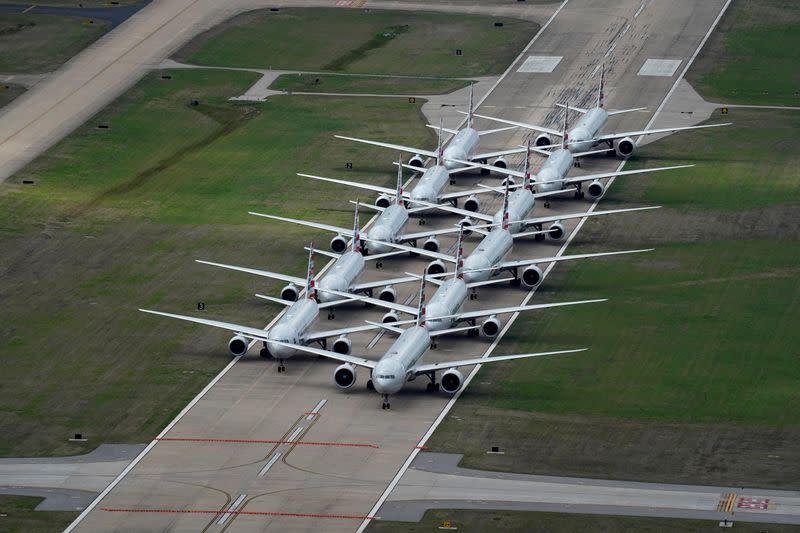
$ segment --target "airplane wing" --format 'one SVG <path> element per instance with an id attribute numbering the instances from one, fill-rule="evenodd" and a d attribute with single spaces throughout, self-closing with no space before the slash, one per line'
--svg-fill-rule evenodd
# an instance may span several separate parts
<path id="1" fill-rule="evenodd" d="M 522 153 L 526 153 L 527 149 L 526 147 L 516 148 L 503 150 L 499 151 L 476 154 L 472 156 L 473 161 L 476 160 L 485 159 L 507 155 Z"/>
<path id="2" fill-rule="evenodd" d="M 477 131 L 478 135 L 481 136 L 512 130 L 516 128 L 516 126 L 511 126 L 507 127 L 504 127 L 486 130 L 481 130 Z"/>
<path id="3" fill-rule="evenodd" d="M 489 222 L 493 222 L 494 218 L 490 215 L 458 208 L 443 204 L 435 204 L 423 201 L 409 200 L 409 203 L 422 205 L 430 209 L 435 209 L 484 221 Z M 485 193 L 491 191 L 479 190 L 479 192 Z"/>
<path id="4" fill-rule="evenodd" d="M 396 190 L 391 188 L 358 182 L 344 180 L 313 175 L 301 173 L 297 173 L 297 175 L 302 177 L 339 184 L 376 192 L 388 194 L 395 196 Z"/>
<path id="5" fill-rule="evenodd" d="M 338 135 L 334 135 L 334 137 L 341 139 L 368 144 L 381 147 L 397 150 L 408 153 L 424 155 L 430 157 L 435 157 L 437 156 L 436 152 L 424 150 L 417 148 L 381 142 Z"/>
<path id="6" fill-rule="evenodd" d="M 692 167 L 695 165 L 678 165 L 677 166 L 650 168 L 615 172 L 611 172 L 578 176 L 564 179 L 563 182 L 569 184 L 588 181 L 593 181 L 599 179 L 634 174 L 640 174 L 668 170 L 672 170 Z"/>
<path id="7" fill-rule="evenodd" d="M 413 276 L 407 276 L 398 278 L 353 284 L 351 287 L 354 291 L 360 291 L 393 285 L 415 281 L 418 282 L 420 278 Z M 389 252 L 392 253 L 404 253 L 402 250 L 397 252 Z"/>
<path id="8" fill-rule="evenodd" d="M 281 221 L 288 222 L 314 228 L 333 232 L 346 235 L 352 234 L 352 228 L 345 228 L 319 223 L 308 221 L 289 218 L 254 212 L 248 212 L 248 214 Z"/>
<path id="9" fill-rule="evenodd" d="M 424 374 L 435 371 L 457 367 L 511 360 L 516 359 L 536 357 L 581 352 L 587 349 L 577 349 L 546 352 L 497 356 L 492 356 L 480 358 L 466 359 L 448 362 L 425 364 L 412 367 L 411 371 L 418 375 Z"/>
<path id="10" fill-rule="evenodd" d="M 341 354 L 309 346 L 300 345 L 278 341 L 269 341 L 273 343 L 307 353 L 324 357 L 337 361 L 351 364 L 371 369 L 375 367 L 377 361 L 357 356 Z"/>
<path id="11" fill-rule="evenodd" d="M 267 336 L 268 332 L 263 329 L 249 327 L 231 323 L 175 314 L 163 312 L 144 309 L 139 309 L 139 311 L 150 314 L 168 317 L 190 322 L 201 324 L 231 331 L 249 338 L 260 340 L 268 340 Z"/>
<path id="12" fill-rule="evenodd" d="M 267 271 L 231 265 L 212 262 L 201 260 L 195 260 L 199 263 L 218 267 L 242 272 L 284 281 L 297 284 L 301 286 L 305 284 L 306 280 L 303 278 Z"/>
<path id="13" fill-rule="evenodd" d="M 716 127 L 732 125 L 732 123 L 721 123 L 717 124 L 712 124 L 692 126 L 646 130 L 631 131 L 625 132 L 613 133 L 599 136 L 594 140 L 597 142 L 608 141 L 622 138 L 662 133 L 670 133 L 680 131 Z"/>
<path id="14" fill-rule="evenodd" d="M 607 111 L 607 115 L 610 116 L 627 113 L 633 112 L 646 111 L 648 107 L 640 107 L 638 108 L 634 108 L 622 109 L 611 111 Z"/>
<path id="15" fill-rule="evenodd" d="M 522 267 L 534 264 L 544 264 L 548 263 L 582 259 L 620 255 L 647 252 L 655 250 L 651 248 L 649 249 L 628 250 L 622 251 L 594 253 L 566 255 L 541 258 L 510 261 L 503 262 L 494 267 L 483 269 L 475 269 L 470 271 L 475 272 L 489 270 L 503 270 Z"/>
<path id="16" fill-rule="evenodd" d="M 429 331 L 429 337 L 433 338 L 438 336 L 447 335 L 459 332 L 466 331 L 475 330 L 481 327 L 477 325 L 470 325 L 468 326 L 462 326 L 445 329 L 441 330 Z"/>
<path id="17" fill-rule="evenodd" d="M 390 302 L 363 295 L 353 295 L 353 294 L 340 291 L 328 289 L 317 288 L 317 290 L 339 296 L 346 297 L 353 300 L 360 301 L 388 309 L 416 316 L 417 312 L 417 308 L 401 304 L 394 302 Z M 417 281 L 417 278 L 409 278 L 409 281 Z"/>
<path id="18" fill-rule="evenodd" d="M 585 114 L 588 112 L 588 109 L 582 108 L 575 106 L 563 104 L 559 103 L 554 104 L 559 107 L 572 110 L 580 113 Z"/>
<path id="19" fill-rule="evenodd" d="M 541 126 L 523 123 L 499 118 L 476 114 L 474 116 L 497 122 L 508 124 L 514 126 L 523 128 L 542 132 L 561 137 L 562 133 L 561 131 Z"/>
<path id="20" fill-rule="evenodd" d="M 398 236 L 399 242 L 408 242 L 408 241 L 432 236 L 453 233 L 457 233 L 460 229 L 457 225 L 452 228 L 446 228 L 435 230 L 430 230 L 414 233 L 409 233 Z M 415 248 L 407 249 L 409 248 L 398 248 L 398 249 L 415 252 L 419 251 Z M 396 246 L 387 242 L 382 243 L 391 246 Z"/>
<path id="21" fill-rule="evenodd" d="M 521 220 L 519 222 L 528 226 L 532 225 L 571 219 L 614 214 L 654 209 L 660 208 L 662 206 L 647 206 L 649 207 L 629 208 L 611 210 L 574 213 L 559 215 L 554 215 Z"/>
<path id="22" fill-rule="evenodd" d="M 463 190 L 450 193 L 443 194 L 439 196 L 439 199 L 447 201 L 477 194 L 485 194 L 489 192 L 494 192 L 494 189 L 488 186 L 482 184 L 478 184 L 479 188 L 467 190 Z M 523 187 L 525 185 L 521 183 L 517 184 L 509 184 L 509 190 L 515 190 Z M 426 204 L 432 207 L 438 207 L 438 204 Z M 504 187 L 503 189 L 498 189 L 502 195 L 504 191 Z M 424 202 L 414 201 L 414 203 L 420 203 L 424 204 Z"/>
<path id="23" fill-rule="evenodd" d="M 435 130 L 440 130 L 451 134 L 454 135 L 458 133 L 458 130 L 442 127 L 429 124 L 426 124 L 426 126 Z"/>
<path id="24" fill-rule="evenodd" d="M 567 306 L 591 303 L 597 303 L 607 301 L 607 299 L 595 299 L 589 300 L 562 302 L 553 303 L 506 307 L 490 309 L 485 309 L 457 314 L 456 319 L 460 321 L 492 315 L 544 309 L 556 307 Z"/>
<path id="25" fill-rule="evenodd" d="M 434 252 L 420 248 L 382 241 L 380 241 L 381 244 L 398 249 L 407 251 L 416 254 L 453 263 L 456 261 L 455 257 L 437 252 Z M 366 239 L 367 242 L 377 242 L 370 239 Z M 454 230 L 459 232 L 459 227 Z"/>
<path id="26" fill-rule="evenodd" d="M 330 251 L 314 248 L 313 251 L 315 255 L 317 254 L 329 257 L 333 259 L 339 259 L 342 254 L 338 254 Z M 304 250 L 311 251 L 311 248 L 307 246 L 304 246 Z M 303 280 L 303 284 L 306 282 Z"/>
<path id="27" fill-rule="evenodd" d="M 289 301 L 281 299 L 276 297 L 260 294 L 255 294 L 255 297 L 276 303 L 286 306 L 291 306 L 294 302 Z M 305 284 L 305 279 L 304 282 Z"/>
<path id="28" fill-rule="evenodd" d="M 373 325 L 369 324 L 367 325 L 355 326 L 331 330 L 307 333 L 304 337 L 304 340 L 308 341 L 312 341 L 334 337 L 347 334 L 378 329 Z"/>

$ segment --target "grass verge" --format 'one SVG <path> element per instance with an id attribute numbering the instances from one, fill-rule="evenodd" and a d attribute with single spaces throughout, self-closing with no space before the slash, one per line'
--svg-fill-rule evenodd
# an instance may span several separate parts
<path id="1" fill-rule="evenodd" d="M 25 92 L 25 88 L 21 85 L 9 84 L 4 84 L 0 83 L 0 108 L 6 105 Z"/>
<path id="2" fill-rule="evenodd" d="M 468 82 L 464 80 L 409 78 L 331 75 L 323 74 L 287 74 L 278 77 L 269 88 L 274 90 L 304 92 L 356 93 L 371 94 L 426 95 L 443 94 L 448 93 L 467 86 Z"/>
<path id="3" fill-rule="evenodd" d="M 495 18 L 471 15 L 402 12 L 375 10 L 315 9 L 282 9 L 278 13 L 262 10 L 242 14 L 197 37 L 176 54 L 176 59 L 197 64 L 242 67 L 333 71 L 354 73 L 457 77 L 497 74 L 503 71 L 539 28 L 532 22 L 504 18 L 502 27 L 494 27 Z M 455 49 L 462 49 L 462 55 L 456 55 Z"/>
<path id="4" fill-rule="evenodd" d="M 35 507 L 44 499 L 37 497 L 0 495 L 0 530 L 6 533 L 45 533 L 63 531 L 77 516 L 78 512 L 53 512 L 35 511 Z"/>

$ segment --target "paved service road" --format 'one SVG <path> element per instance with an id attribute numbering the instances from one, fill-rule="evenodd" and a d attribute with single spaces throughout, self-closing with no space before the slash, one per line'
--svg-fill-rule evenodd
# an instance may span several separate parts
<path id="1" fill-rule="evenodd" d="M 366 374 L 363 370 L 352 390 L 338 391 L 331 381 L 334 364 L 298 355 L 287 362 L 287 372 L 279 375 L 270 361 L 262 361 L 254 351 L 232 364 L 162 435 L 168 438 L 190 438 L 199 440 L 157 441 L 76 525 L 75 530 L 268 531 L 354 531 L 372 510 L 382 493 L 448 403 L 446 395 L 425 393 L 425 379 L 417 380 L 393 398 L 391 411 L 381 411 L 379 395 L 365 389 Z M 579 106 L 594 98 L 597 66 L 605 59 L 608 79 L 607 102 L 610 108 L 648 106 L 649 112 L 617 116 L 608 127 L 641 128 L 648 123 L 683 69 L 665 77 L 636 76 L 647 58 L 671 58 L 687 64 L 725 5 L 724 0 L 676 0 L 668 3 L 633 0 L 570 0 L 486 99 L 481 110 L 538 122 L 558 119 L 550 105 L 568 98 Z M 426 355 L 426 360 L 438 361 L 485 353 L 489 343 L 461 336 L 439 341 L 439 348 Z M 528 294 L 506 285 L 480 291 L 480 300 L 468 303 L 468 308 L 519 303 Z M 423 260 L 403 258 L 385 262 L 384 271 L 368 270 L 366 279 L 377 279 L 423 269 Z M 518 241 L 511 258 L 552 256 L 562 250 L 561 244 Z M 528 55 L 563 56 L 553 72 L 542 74 L 516 72 Z M 354 324 L 381 316 L 377 311 L 343 307 L 337 310 L 335 325 Z M 372 335 L 354 335 L 353 351 L 377 357 L 392 340 L 385 336 L 372 347 Z M 564 198 L 543 212 L 564 213 L 588 209 L 592 203 Z M 489 138 L 489 149 L 522 143 L 523 132 Z M 580 172 L 617 168 L 618 160 L 597 158 L 586 162 Z M 453 224 L 454 218 L 431 216 L 429 228 Z M 474 187 L 480 176 L 459 177 L 457 187 Z M 400 302 L 413 297 L 414 286 L 399 289 Z M 483 209 L 490 212 L 500 205 L 496 199 Z M 636 215 L 622 215 L 635 227 Z M 265 232 L 280 227 L 265 221 Z M 387 172 L 391 173 L 390 154 L 386 154 Z M 317 444 L 288 444 L 284 442 L 311 441 Z M 574 222 L 565 225 L 570 233 L 577 226 Z M 442 239 L 446 250 L 453 239 Z M 505 353 L 502 343 L 494 353 Z M 569 357 L 592 356 L 590 352 Z"/>
<path id="2" fill-rule="evenodd" d="M 459 468 L 460 455 L 421 452 L 379 512 L 381 519 L 392 520 L 419 521 L 428 508 L 526 510 L 708 519 L 800 524 L 800 492 L 722 487 L 646 483 L 500 473 Z"/>

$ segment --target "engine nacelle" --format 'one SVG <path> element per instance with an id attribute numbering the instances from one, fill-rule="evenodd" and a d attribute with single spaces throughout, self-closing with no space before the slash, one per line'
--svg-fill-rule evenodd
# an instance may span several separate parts
<path id="1" fill-rule="evenodd" d="M 516 182 L 513 176 L 509 175 L 507 177 L 503 179 L 502 184 L 501 182 L 502 187 L 503 187 L 507 186 L 505 185 L 512 186 L 516 184 Z"/>
<path id="2" fill-rule="evenodd" d="M 441 377 L 440 384 L 441 382 L 441 389 L 450 394 L 456 393 L 462 387 L 464 380 L 463 376 L 456 368 L 451 368 L 444 373 Z"/>
<path id="3" fill-rule="evenodd" d="M 564 238 L 566 234 L 566 230 L 564 226 L 559 222 L 554 222 L 548 229 L 547 236 L 551 239 L 556 241 L 560 241 Z"/>
<path id="4" fill-rule="evenodd" d="M 631 137 L 626 137 L 617 141 L 615 148 L 617 156 L 623 158 L 627 158 L 633 155 L 637 148 L 635 141 Z"/>
<path id="5" fill-rule="evenodd" d="M 480 209 L 480 202 L 479 198 L 475 195 L 471 195 L 465 200 L 463 205 L 465 210 L 473 212 L 478 212 Z"/>
<path id="6" fill-rule="evenodd" d="M 469 228 L 475 223 L 470 217 L 465 217 L 460 220 L 458 224 L 463 228 L 463 235 L 466 236 L 470 235 L 473 231 Z"/>
<path id="7" fill-rule="evenodd" d="M 531 289 L 539 286 L 543 280 L 544 276 L 540 268 L 535 265 L 531 265 L 524 269 L 520 277 L 521 284 L 526 289 Z"/>
<path id="8" fill-rule="evenodd" d="M 341 335 L 335 339 L 332 344 L 332 351 L 339 354 L 348 355 L 351 353 L 352 341 L 345 335 Z"/>
<path id="9" fill-rule="evenodd" d="M 409 165 L 412 166 L 416 167 L 420 167 L 420 168 L 424 166 L 424 161 L 421 156 L 420 154 L 415 154 L 409 161 Z"/>
<path id="10" fill-rule="evenodd" d="M 397 293 L 393 286 L 389 285 L 380 290 L 378 297 L 381 301 L 385 301 L 391 303 L 396 301 Z"/>
<path id="11" fill-rule="evenodd" d="M 483 321 L 480 327 L 480 332 L 483 337 L 487 338 L 492 339 L 496 338 L 500 331 L 502 327 L 502 321 L 494 315 L 492 315 Z"/>
<path id="12" fill-rule="evenodd" d="M 549 145 L 553 144 L 550 136 L 546 134 L 541 134 L 536 137 L 534 143 L 536 147 L 540 147 Z"/>
<path id="13" fill-rule="evenodd" d="M 236 335 L 230 339 L 228 345 L 229 351 L 232 356 L 240 356 L 244 355 L 247 351 L 249 343 L 247 339 L 240 335 Z"/>
<path id="14" fill-rule="evenodd" d="M 423 249 L 432 252 L 439 252 L 440 248 L 440 244 L 439 240 L 433 237 L 429 237 L 423 244 Z"/>
<path id="15" fill-rule="evenodd" d="M 595 180 L 587 186 L 587 195 L 592 199 L 596 199 L 602 197 L 605 191 L 605 187 L 601 181 Z"/>
<path id="16" fill-rule="evenodd" d="M 387 208 L 391 206 L 394 200 L 394 198 L 384 193 L 378 196 L 375 202 L 375 205 L 382 208 Z"/>
<path id="17" fill-rule="evenodd" d="M 347 240 L 341 235 L 337 235 L 331 239 L 330 244 L 330 248 L 333 252 L 338 253 L 342 253 L 346 250 L 347 246 Z"/>
<path id="18" fill-rule="evenodd" d="M 430 262 L 426 270 L 427 274 L 430 275 L 441 274 L 446 271 L 446 267 L 443 261 L 439 259 Z"/>
<path id="19" fill-rule="evenodd" d="M 504 169 L 508 168 L 508 163 L 507 161 L 503 156 L 499 157 L 494 161 L 493 166 Z"/>
<path id="20" fill-rule="evenodd" d="M 356 367 L 348 363 L 346 363 L 337 367 L 334 372 L 334 380 L 337 386 L 342 389 L 348 389 L 354 385 L 357 377 Z"/>
<path id="21" fill-rule="evenodd" d="M 399 320 L 399 316 L 397 312 L 395 311 L 388 311 L 382 318 L 382 323 L 391 323 L 398 322 Z"/>
<path id="22" fill-rule="evenodd" d="M 282 299 L 288 301 L 296 301 L 299 296 L 300 289 L 292 283 L 290 283 L 282 289 L 280 295 Z"/>

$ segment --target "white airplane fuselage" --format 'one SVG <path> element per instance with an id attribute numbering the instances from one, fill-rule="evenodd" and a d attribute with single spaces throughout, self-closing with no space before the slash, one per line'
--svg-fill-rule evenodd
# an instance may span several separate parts
<path id="1" fill-rule="evenodd" d="M 593 140 L 608 121 L 608 114 L 604 108 L 594 107 L 583 114 L 573 128 L 569 130 L 569 143 L 568 148 L 571 152 L 576 153 L 591 150 L 596 144 Z"/>
<path id="2" fill-rule="evenodd" d="M 413 326 L 403 331 L 400 335 L 376 364 L 372 372 L 372 382 L 377 393 L 384 394 L 393 394 L 401 390 L 408 378 L 409 370 L 414 367 L 417 362 L 430 347 L 430 337 L 426 327 Z"/>
<path id="3" fill-rule="evenodd" d="M 295 349 L 269 342 L 269 339 L 292 344 L 305 344 L 303 336 L 316 322 L 319 316 L 319 308 L 316 301 L 307 297 L 303 297 L 292 304 L 278 321 L 267 333 L 267 339 L 266 346 L 272 356 L 278 359 L 286 359 L 297 353 Z"/>
<path id="4" fill-rule="evenodd" d="M 479 143 L 480 137 L 478 133 L 474 128 L 468 127 L 458 131 L 448 144 L 443 153 L 444 163 L 448 170 L 452 170 L 463 166 L 464 165 L 453 160 L 470 161 Z"/>
<path id="5" fill-rule="evenodd" d="M 408 222 L 409 217 L 408 212 L 404 206 L 397 204 L 392 204 L 383 211 L 376 220 L 369 228 L 368 233 L 363 234 L 364 238 L 370 238 L 372 242 L 368 244 L 369 252 L 373 254 L 387 253 L 395 249 L 381 243 L 397 243 L 399 234 L 400 235 Z"/>
<path id="6" fill-rule="evenodd" d="M 478 272 L 468 272 L 474 269 L 488 269 L 500 263 L 513 246 L 513 238 L 510 232 L 506 229 L 499 228 L 492 231 L 484 238 L 470 255 L 464 260 L 464 279 L 468 283 L 488 280 L 492 274 L 492 270 L 482 270 Z"/>
<path id="7" fill-rule="evenodd" d="M 467 298 L 468 294 L 466 283 L 463 279 L 453 278 L 449 278 L 439 287 L 426 305 L 427 327 L 429 331 L 436 331 L 450 328 L 455 325 L 455 318 L 450 316 L 460 312 Z M 437 317 L 444 317 L 446 316 L 450 318 L 435 319 Z"/>
<path id="8" fill-rule="evenodd" d="M 524 188 L 520 188 L 509 194 L 508 205 L 508 214 L 509 230 L 512 234 L 518 233 L 524 229 L 520 221 L 527 219 L 535 203 L 535 198 L 531 190 Z M 503 211 L 501 207 L 493 216 L 492 224 L 501 224 L 503 215 Z"/>
<path id="9" fill-rule="evenodd" d="M 318 282 L 319 289 L 334 290 L 342 292 L 349 292 L 350 287 L 353 283 L 361 274 L 365 267 L 365 259 L 361 253 L 350 250 L 339 257 L 330 270 Z M 318 293 L 318 298 L 320 302 L 328 302 L 342 299 L 342 297 L 321 290 Z"/>
<path id="10" fill-rule="evenodd" d="M 410 194 L 412 200 L 434 203 L 438 203 L 441 194 L 449 181 L 449 176 L 448 167 L 441 165 L 434 165 L 434 166 L 426 168 L 414 187 Z"/>
<path id="11" fill-rule="evenodd" d="M 543 193 L 556 192 L 563 189 L 563 181 L 573 164 L 573 158 L 571 150 L 560 148 L 552 151 L 539 171 L 536 175 L 536 187 L 537 193 Z"/>

